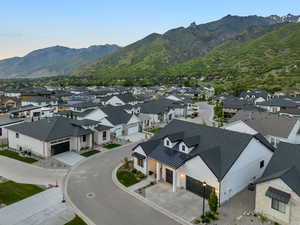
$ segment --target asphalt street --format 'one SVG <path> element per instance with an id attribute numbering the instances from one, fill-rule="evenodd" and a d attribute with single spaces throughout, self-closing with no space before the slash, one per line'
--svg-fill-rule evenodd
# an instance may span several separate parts
<path id="1" fill-rule="evenodd" d="M 97 225 L 180 225 L 178 223 L 163 214 L 123 191 L 112 182 L 112 172 L 120 163 L 125 156 L 129 156 L 132 147 L 137 145 L 133 143 L 125 147 L 121 147 L 117 150 L 113 150 L 98 154 L 79 165 L 71 171 L 67 184 L 66 190 L 71 201 L 82 213 Z"/>

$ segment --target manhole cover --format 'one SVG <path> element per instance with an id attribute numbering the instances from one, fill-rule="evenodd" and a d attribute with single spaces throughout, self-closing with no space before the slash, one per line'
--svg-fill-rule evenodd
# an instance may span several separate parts
<path id="1" fill-rule="evenodd" d="M 91 193 L 93 192 L 89 193 L 85 196 L 88 198 L 94 198 L 95 197 L 95 193 Z"/>

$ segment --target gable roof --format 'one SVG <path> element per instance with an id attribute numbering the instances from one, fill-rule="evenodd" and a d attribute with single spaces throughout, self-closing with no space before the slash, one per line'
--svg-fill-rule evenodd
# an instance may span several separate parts
<path id="1" fill-rule="evenodd" d="M 266 106 L 270 106 L 287 107 L 294 107 L 294 108 L 299 106 L 299 104 L 293 101 L 287 99 L 276 97 L 278 98 L 273 98 L 267 101 L 259 102 L 258 101 L 257 105 Z"/>
<path id="2" fill-rule="evenodd" d="M 251 111 L 247 111 L 241 110 L 243 111 L 240 111 L 228 121 L 231 122 L 237 121 L 241 120 L 242 121 L 255 130 L 260 133 L 264 135 L 270 135 L 278 137 L 282 137 L 287 138 L 290 134 L 296 123 L 297 123 L 298 119 L 294 117 L 282 116 L 278 114 L 271 113 L 267 112 Z"/>
<path id="3" fill-rule="evenodd" d="M 137 101 L 137 100 L 132 94 L 128 93 L 124 94 L 116 95 L 116 97 L 117 97 L 125 103 L 129 103 Z"/>
<path id="4" fill-rule="evenodd" d="M 24 119 L 20 118 L 10 118 L 6 116 L 0 116 L 0 126 L 11 125 L 9 124 L 18 123 L 24 121 Z"/>
<path id="5" fill-rule="evenodd" d="M 50 141 L 62 138 L 69 137 L 76 137 L 86 135 L 92 133 L 90 130 L 79 127 L 81 126 L 76 125 L 76 121 L 74 120 L 62 117 L 54 117 L 52 118 L 39 120 L 34 122 L 23 123 L 6 127 L 9 129 L 27 136 L 43 141 Z"/>
<path id="6" fill-rule="evenodd" d="M 109 106 L 109 105 L 107 106 L 99 107 L 101 111 L 102 110 L 107 116 L 106 119 L 112 123 L 114 125 L 127 124 L 133 115 L 126 112 L 122 107 L 114 106 Z"/>
<path id="7" fill-rule="evenodd" d="M 300 196 L 300 163 L 299 165 L 300 159 L 300 144 L 293 144 L 282 142 L 280 142 L 277 149 L 274 154 L 269 163 L 263 175 L 256 183 L 260 183 L 280 178 L 282 180 L 296 193 Z"/>
<path id="8" fill-rule="evenodd" d="M 140 105 L 141 109 L 140 111 L 141 113 L 150 114 L 160 114 L 166 112 L 167 112 L 172 108 L 182 108 L 183 106 L 184 105 L 180 102 L 164 98 L 160 98 L 160 99 L 153 101 L 147 102 Z"/>
<path id="9" fill-rule="evenodd" d="M 272 151 L 275 150 L 268 145 L 267 146 L 267 141 L 263 142 L 260 138 L 264 139 L 262 136 L 258 137 L 251 135 L 213 127 L 206 126 L 179 120 L 174 120 L 147 142 L 140 144 L 144 151 L 148 156 L 164 163 L 176 169 L 183 165 L 188 160 L 197 156 L 200 156 L 220 182 L 252 139 L 255 138 Z M 181 140 L 186 143 L 192 142 L 195 147 L 190 153 L 186 154 L 178 151 L 178 146 Z M 165 148 L 162 140 L 166 137 L 168 137 L 178 142 L 173 149 Z"/>

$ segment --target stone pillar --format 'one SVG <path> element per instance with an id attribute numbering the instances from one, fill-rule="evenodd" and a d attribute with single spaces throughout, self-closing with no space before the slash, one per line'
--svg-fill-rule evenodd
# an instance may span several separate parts
<path id="1" fill-rule="evenodd" d="M 160 177 L 160 168 L 161 166 L 159 162 L 157 160 L 156 165 L 156 182 L 159 182 L 161 178 Z"/>
<path id="2" fill-rule="evenodd" d="M 177 171 L 175 170 L 173 170 L 173 189 L 172 187 L 173 192 L 176 192 L 177 184 Z"/>

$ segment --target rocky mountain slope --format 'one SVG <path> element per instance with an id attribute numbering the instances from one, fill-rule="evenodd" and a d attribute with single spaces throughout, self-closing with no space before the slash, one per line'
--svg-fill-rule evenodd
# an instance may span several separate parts
<path id="1" fill-rule="evenodd" d="M 82 65 L 106 55 L 119 50 L 121 48 L 116 45 L 97 45 L 86 48 L 76 49 L 59 46 L 52 47 L 36 50 L 30 53 L 23 57 L 16 57 L 0 60 L 0 78 L 27 77 L 40 77 L 45 76 L 64 75 L 77 68 Z"/>

